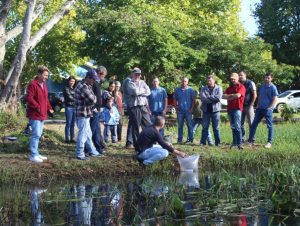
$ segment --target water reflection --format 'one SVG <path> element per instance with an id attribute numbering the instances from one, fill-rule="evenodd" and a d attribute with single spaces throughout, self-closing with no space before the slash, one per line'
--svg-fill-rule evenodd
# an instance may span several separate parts
<path id="1" fill-rule="evenodd" d="M 48 190 L 46 190 L 35 188 L 30 192 L 31 212 L 32 210 L 32 225 L 35 226 L 39 226 L 43 224 L 44 222 L 44 217 L 41 211 L 39 204 L 39 196 Z"/>
<path id="2" fill-rule="evenodd" d="M 33 188 L 26 194 L 27 208 L 22 208 L 17 205 L 23 205 L 14 200 L 14 191 L 0 192 L 0 225 L 53 225 L 57 224 L 64 225 L 112 225 L 116 226 L 127 225 L 213 225 L 217 226 L 234 225 L 262 226 L 273 225 L 280 225 L 284 217 L 278 218 L 274 218 L 268 214 L 265 207 L 260 207 L 238 210 L 231 212 L 226 212 L 226 208 L 216 207 L 206 200 L 212 199 L 215 194 L 213 192 L 218 182 L 217 177 L 212 177 L 209 175 L 200 175 L 196 172 L 183 172 L 175 179 L 171 176 L 164 178 L 159 178 L 149 177 L 136 180 L 132 182 L 124 183 L 103 183 L 66 185 L 58 188 L 48 188 L 48 190 Z M 298 217 L 285 220 L 286 225 L 300 225 Z M 180 205 L 175 208 L 176 195 Z M 9 196 L 10 200 L 4 200 Z M 216 197 L 221 200 L 222 197 Z M 27 207 L 29 203 L 31 208 Z M 29 196 L 30 202 L 27 201 Z"/>

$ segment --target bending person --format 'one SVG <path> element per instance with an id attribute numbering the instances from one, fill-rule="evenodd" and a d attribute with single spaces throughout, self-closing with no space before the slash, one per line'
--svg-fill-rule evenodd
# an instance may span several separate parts
<path id="1" fill-rule="evenodd" d="M 164 128 L 165 123 L 165 119 L 161 116 L 157 116 L 156 119 L 155 124 L 144 129 L 140 134 L 135 145 L 135 149 L 137 153 L 137 157 L 139 161 L 140 161 L 145 165 L 149 165 L 166 158 L 170 152 L 174 154 L 183 158 L 187 156 L 186 153 L 180 151 L 175 149 L 170 145 L 163 140 L 163 138 L 159 132 L 162 128 Z M 157 143 L 160 145 L 155 145 L 155 143 Z"/>

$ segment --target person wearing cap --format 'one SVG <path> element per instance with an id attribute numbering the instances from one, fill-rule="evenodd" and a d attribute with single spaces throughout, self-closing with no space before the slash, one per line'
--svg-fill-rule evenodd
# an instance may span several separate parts
<path id="1" fill-rule="evenodd" d="M 37 71 L 37 75 L 34 80 L 30 82 L 27 88 L 26 96 L 27 106 L 27 116 L 29 119 L 29 123 L 32 129 L 30 141 L 30 161 L 37 163 L 41 163 L 45 160 L 48 158 L 39 154 L 39 140 L 42 135 L 44 122 L 47 118 L 47 113 L 53 113 L 53 110 L 49 102 L 48 97 L 48 92 L 46 84 L 46 80 L 48 79 L 49 69 L 44 66 L 40 66 Z"/>
<path id="2" fill-rule="evenodd" d="M 220 133 L 220 122 L 221 100 L 223 92 L 221 87 L 217 85 L 214 76 L 208 74 L 207 79 L 207 85 L 202 87 L 200 93 L 202 104 L 201 103 L 201 108 L 203 112 L 202 125 L 202 132 L 201 136 L 200 145 L 202 146 L 206 145 L 206 142 L 209 136 L 209 131 L 210 121 L 212 121 L 212 125 L 215 142 L 215 145 L 218 146 L 221 144 Z"/>
<path id="3" fill-rule="evenodd" d="M 181 86 L 176 89 L 173 97 L 176 102 L 177 117 L 178 125 L 178 140 L 177 138 L 178 143 L 182 143 L 183 135 L 183 130 L 184 120 L 186 120 L 186 122 L 188 129 L 188 140 L 184 143 L 189 144 L 191 143 L 193 138 L 192 131 L 192 113 L 195 103 L 195 93 L 193 89 L 189 86 L 188 85 L 189 80 L 187 77 L 183 77 L 181 81 Z"/>
<path id="4" fill-rule="evenodd" d="M 148 97 L 150 113 L 151 113 L 151 119 L 152 123 L 154 123 L 157 116 L 161 116 L 165 117 L 167 110 L 167 95 L 166 90 L 162 87 L 159 86 L 159 80 L 157 77 L 153 79 L 153 86 L 151 89 L 151 93 Z M 160 132 L 163 137 L 164 135 L 164 130 L 162 127 L 162 129 Z"/>
<path id="5" fill-rule="evenodd" d="M 86 75 L 85 79 L 79 82 L 75 90 L 75 104 L 77 120 L 78 131 L 78 135 L 76 149 L 76 158 L 80 160 L 87 160 L 84 153 L 85 144 L 90 156 L 102 156 L 96 149 L 92 141 L 92 133 L 90 125 L 90 118 L 93 114 L 93 108 L 96 103 L 97 99 L 92 89 L 94 82 L 98 79 L 97 74 L 95 70 L 89 70 Z"/>
<path id="6" fill-rule="evenodd" d="M 131 80 L 127 83 L 127 87 L 126 87 L 128 94 L 129 95 L 127 100 L 129 116 L 129 120 L 131 121 L 132 125 L 132 131 L 133 145 L 135 145 L 140 131 L 140 127 L 144 128 L 151 125 L 150 115 L 148 109 L 148 102 L 147 98 L 150 94 L 150 89 L 148 86 L 145 82 L 146 81 L 141 80 L 141 70 L 138 68 L 134 68 L 132 72 L 133 76 Z"/>
<path id="7" fill-rule="evenodd" d="M 104 92 L 102 87 L 105 81 L 105 78 L 107 74 L 107 69 L 103 66 L 99 66 L 96 70 L 97 75 L 97 79 L 95 81 L 92 86 L 93 93 L 95 94 L 96 98 L 96 103 L 94 106 L 93 110 L 93 114 L 91 117 L 90 121 L 90 125 L 92 133 L 92 139 L 93 143 L 96 148 L 97 151 L 101 154 L 103 154 L 103 150 L 105 146 L 104 143 L 100 125 L 101 109 L 103 106 L 102 100 L 103 92 Z"/>

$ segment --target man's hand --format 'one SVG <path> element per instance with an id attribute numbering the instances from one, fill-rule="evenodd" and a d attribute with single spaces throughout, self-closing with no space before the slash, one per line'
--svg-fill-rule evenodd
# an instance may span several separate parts
<path id="1" fill-rule="evenodd" d="M 54 110 L 50 109 L 49 111 L 52 115 L 54 112 Z"/>
<path id="2" fill-rule="evenodd" d="M 185 153 L 175 149 L 173 153 L 178 156 L 179 156 L 183 158 L 187 157 L 187 154 Z"/>

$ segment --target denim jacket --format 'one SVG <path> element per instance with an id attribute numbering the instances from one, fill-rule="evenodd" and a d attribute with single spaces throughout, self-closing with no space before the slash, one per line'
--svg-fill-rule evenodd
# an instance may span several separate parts
<path id="1" fill-rule="evenodd" d="M 205 86 L 201 88 L 201 92 L 200 93 L 202 104 L 201 109 L 204 111 L 202 112 L 207 112 L 207 104 L 212 104 L 213 112 L 217 112 L 221 110 L 221 103 L 220 101 L 222 97 L 223 92 L 221 87 L 217 85 L 214 85 L 216 86 L 212 89 L 209 89 L 208 86 Z"/>

